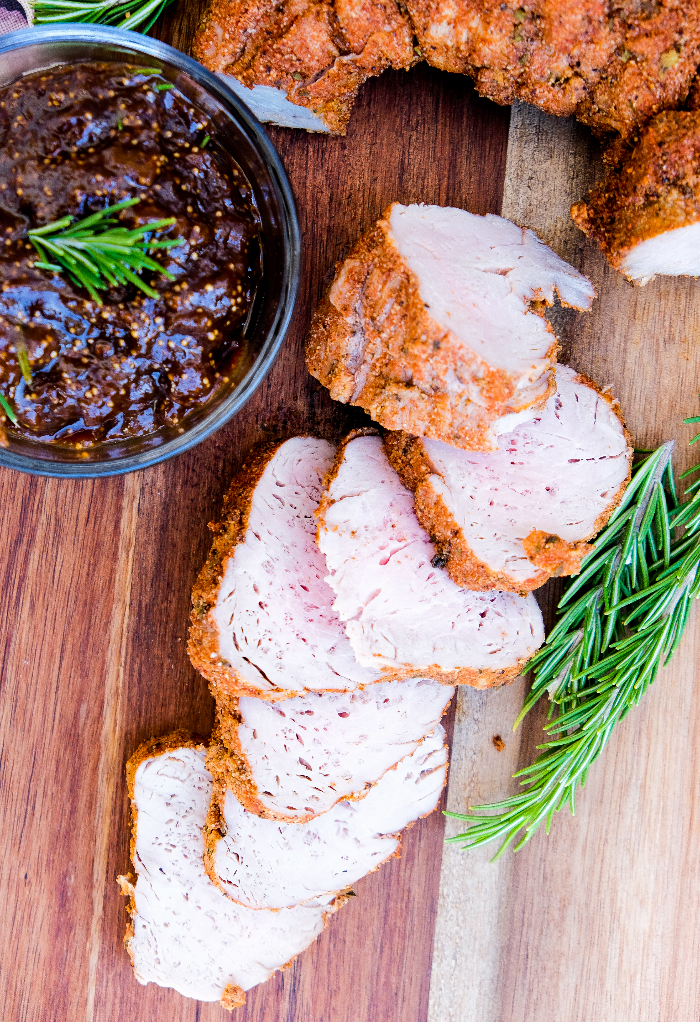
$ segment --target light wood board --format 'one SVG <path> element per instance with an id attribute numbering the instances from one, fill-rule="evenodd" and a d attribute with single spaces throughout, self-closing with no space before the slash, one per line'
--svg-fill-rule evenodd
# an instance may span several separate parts
<path id="1" fill-rule="evenodd" d="M 525 849 L 491 864 L 489 849 L 469 853 L 447 845 L 443 859 L 429 1007 L 429 1022 L 690 1022 L 700 1017 L 700 985 L 697 920 L 700 909 L 700 843 L 696 829 L 700 781 L 700 691 L 698 684 L 700 617 L 695 609 L 679 652 L 640 705 L 618 728 L 580 794 L 575 819 L 565 809 L 555 820 L 548 838 L 542 830 Z M 686 443 L 694 433 L 681 420 L 700 411 L 700 282 L 662 278 L 639 290 L 609 269 L 597 249 L 574 226 L 567 215 L 571 202 L 583 196 L 601 171 L 597 147 L 587 130 L 574 122 L 546 116 L 523 104 L 512 108 L 502 214 L 534 230 L 561 255 L 591 277 L 599 294 L 590 315 L 557 310 L 552 318 L 564 344 L 561 357 L 618 396 L 637 447 L 650 448 L 671 437 L 677 440 L 676 463 L 680 471 L 694 462 Z M 459 689 L 448 802 L 454 812 L 516 790 L 509 774 L 532 759 L 541 736 L 541 714 L 512 735 L 511 728 L 521 704 L 523 684 L 501 692 L 481 694 Z M 502 735 L 507 748 L 498 754 L 491 741 L 494 734 Z M 448 821 L 448 834 L 460 831 L 456 821 Z"/>

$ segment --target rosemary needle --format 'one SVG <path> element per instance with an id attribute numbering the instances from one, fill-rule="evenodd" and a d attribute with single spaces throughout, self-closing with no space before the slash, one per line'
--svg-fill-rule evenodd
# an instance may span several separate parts
<path id="1" fill-rule="evenodd" d="M 145 240 L 144 236 L 172 226 L 174 218 L 152 221 L 131 231 L 119 225 L 113 214 L 139 203 L 139 198 L 132 198 L 106 208 L 74 224 L 70 216 L 48 225 L 28 231 L 27 236 L 41 257 L 34 266 L 57 273 L 66 273 L 79 285 L 83 286 L 98 304 L 103 304 L 97 290 L 130 282 L 150 297 L 157 298 L 159 294 L 138 276 L 139 271 L 147 269 L 174 281 L 175 277 L 146 254 L 154 250 L 167 249 L 183 244 L 182 239 Z"/>
<path id="2" fill-rule="evenodd" d="M 684 491 L 689 501 L 678 503 L 672 469 L 673 442 L 667 442 L 636 467 L 623 499 L 581 566 L 581 573 L 570 582 L 558 606 L 558 619 L 546 642 L 530 662 L 534 680 L 514 728 L 545 694 L 550 700 L 547 737 L 533 763 L 516 773 L 524 790 L 501 801 L 472 808 L 468 814 L 445 814 L 469 824 L 468 830 L 449 839 L 471 849 L 497 839 L 502 842 L 496 858 L 511 844 L 517 850 L 529 841 L 543 822 L 548 833 L 554 814 L 567 804 L 574 813 L 576 788 L 584 785 L 590 764 L 601 754 L 615 727 L 639 701 L 678 647 L 694 600 L 700 593 L 700 477 Z M 682 475 L 681 479 L 700 471 L 699 464 Z M 700 415 L 685 422 L 700 422 Z"/>
<path id="3" fill-rule="evenodd" d="M 25 382 L 29 385 L 32 383 L 32 377 L 30 363 L 26 346 L 23 341 L 17 345 L 17 351 L 18 363 Z"/>
<path id="4" fill-rule="evenodd" d="M 4 396 L 0 392 L 0 405 L 9 419 L 14 425 L 18 425 L 18 420 L 16 416 L 14 411 Z"/>
<path id="5" fill-rule="evenodd" d="M 163 11 L 171 4 L 174 0 L 34 0 L 34 24 L 52 24 L 66 22 L 101 23 L 146 32 L 150 29 Z"/>

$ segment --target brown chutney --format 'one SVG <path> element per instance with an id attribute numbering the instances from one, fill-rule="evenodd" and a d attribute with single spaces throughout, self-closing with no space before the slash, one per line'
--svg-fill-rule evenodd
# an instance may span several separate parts
<path id="1" fill-rule="evenodd" d="M 155 70 L 119 64 L 83 63 L 36 73 L 0 91 L 0 391 L 19 420 L 15 426 L 0 406 L 0 429 L 36 439 L 74 447 L 147 434 L 165 425 L 177 430 L 187 411 L 205 402 L 219 386 L 225 384 L 242 349 L 244 328 L 261 274 L 260 220 L 249 184 L 232 157 L 216 144 L 216 131 L 206 116 Z M 146 271 L 143 279 L 158 291 L 158 299 L 150 298 L 133 285 L 100 291 L 102 307 L 67 276 L 33 266 L 38 257 L 25 232 L 69 216 L 79 219 L 134 196 L 141 202 L 117 215 L 127 229 L 172 216 L 177 222 L 157 237 L 182 239 L 182 245 L 152 255 L 176 280 Z M 31 383 L 24 378 L 17 353 L 24 350 L 29 358 Z"/>

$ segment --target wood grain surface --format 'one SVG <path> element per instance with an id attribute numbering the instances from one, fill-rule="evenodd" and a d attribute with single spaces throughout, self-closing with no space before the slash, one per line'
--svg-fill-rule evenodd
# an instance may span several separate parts
<path id="1" fill-rule="evenodd" d="M 301 296 L 292 329 L 272 372 L 243 412 L 210 440 L 178 459 L 128 477 L 95 481 L 56 481 L 0 471 L 2 534 L 0 625 L 2 668 L 0 684 L 0 908 L 6 931 L 0 949 L 0 1002 L 6 1022 L 204 1022 L 231 1017 L 217 1005 L 202 1005 L 155 986 L 138 986 L 122 945 L 126 915 L 114 878 L 128 868 L 128 816 L 123 764 L 141 741 L 181 726 L 207 733 L 212 723 L 212 700 L 184 654 L 191 586 L 211 541 L 205 524 L 216 516 L 222 494 L 251 445 L 263 437 L 288 435 L 305 430 L 337 438 L 358 416 L 334 404 L 303 368 L 302 341 L 311 312 L 336 261 L 392 200 L 461 205 L 481 214 L 499 209 L 506 154 L 509 112 L 476 98 L 468 79 L 419 68 L 409 73 L 386 74 L 364 88 L 346 139 L 329 139 L 280 129 L 270 132 L 289 173 L 299 208 L 305 256 Z M 436 813 L 407 832 L 403 855 L 357 885 L 357 898 L 335 918 L 317 943 L 291 968 L 249 995 L 248 1005 L 234 1015 L 239 1022 L 422 1022 L 427 1017 L 432 945 L 442 851 L 443 817 Z M 161 36 L 186 49 L 201 5 L 181 2 L 162 24 Z"/>
<path id="2" fill-rule="evenodd" d="M 696 607 L 678 653 L 636 710 L 619 726 L 579 796 L 575 819 L 565 810 L 555 819 L 549 838 L 542 831 L 520 853 L 507 855 L 495 866 L 488 861 L 495 848 L 468 853 L 447 845 L 443 861 L 429 1012 L 429 1022 L 690 1022 L 700 1017 L 700 963 L 696 920 L 700 911 L 700 847 L 695 830 L 700 782 L 700 691 L 697 686 L 700 622 Z M 634 288 L 608 268 L 597 248 L 572 225 L 567 212 L 601 172 L 597 147 L 584 127 L 519 105 L 512 108 L 502 214 L 533 229 L 559 253 L 592 278 L 599 296 L 587 316 L 559 309 L 553 317 L 563 344 L 562 357 L 619 397 L 636 446 L 646 449 L 675 438 L 677 471 L 697 461 L 699 452 L 686 446 L 693 433 L 682 418 L 700 412 L 700 283 L 663 277 L 643 288 Z M 448 804 L 455 811 L 516 790 L 509 777 L 513 769 L 532 761 L 543 735 L 537 714 L 514 736 L 511 729 L 522 700 L 516 686 L 491 696 L 459 689 Z M 550 614 L 554 596 L 550 586 L 540 591 Z M 498 754 L 490 739 L 499 732 L 507 748 Z M 457 821 L 449 821 L 449 831 L 458 833 Z"/>

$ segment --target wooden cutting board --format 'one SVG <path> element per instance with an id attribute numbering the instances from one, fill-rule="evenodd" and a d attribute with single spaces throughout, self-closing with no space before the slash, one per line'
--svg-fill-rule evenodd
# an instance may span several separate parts
<path id="1" fill-rule="evenodd" d="M 180 727 L 209 732 L 213 702 L 185 656 L 190 587 L 210 545 L 206 523 L 216 516 L 222 494 L 253 442 L 307 430 L 335 438 L 359 419 L 353 411 L 334 404 L 303 368 L 302 345 L 311 312 L 336 262 L 391 201 L 425 201 L 505 214 L 538 230 L 557 250 L 592 275 L 601 296 L 591 316 L 558 315 L 567 358 L 619 394 L 635 437 L 644 445 L 690 434 L 678 421 L 696 410 L 698 285 L 662 282 L 637 293 L 607 271 L 591 246 L 567 223 L 566 204 L 583 193 L 594 163 L 585 132 L 522 108 L 509 112 L 477 98 L 468 80 L 422 68 L 384 75 L 365 86 L 344 140 L 271 129 L 293 185 L 301 218 L 305 262 L 299 307 L 289 336 L 270 375 L 242 414 L 209 441 L 178 459 L 125 478 L 75 482 L 40 479 L 0 470 L 3 547 L 0 596 L 0 909 L 7 933 L 0 949 L 0 1002 L 7 1022 L 210 1022 L 230 1017 L 225 1011 L 134 980 L 122 942 L 126 916 L 114 877 L 128 868 L 128 816 L 123 763 L 142 740 Z M 621 729 L 588 781 L 576 819 L 557 818 L 551 837 L 538 836 L 527 850 L 492 867 L 487 855 L 443 850 L 444 818 L 436 813 L 407 832 L 403 855 L 356 885 L 357 897 L 294 966 L 250 994 L 235 1022 L 510 1022 L 644 1022 L 697 1019 L 693 815 L 699 749 L 693 687 L 696 633 L 692 627 L 671 669 Z M 490 695 L 460 692 L 448 799 L 455 810 L 507 790 L 512 769 L 532 756 L 538 722 L 513 739 L 509 731 L 522 697 L 522 684 Z M 161 36 L 186 50 L 201 4 L 182 2 L 163 22 Z M 499 754 L 491 741 L 498 732 L 507 744 Z"/>

